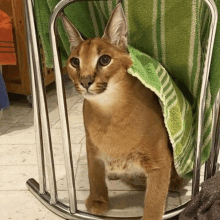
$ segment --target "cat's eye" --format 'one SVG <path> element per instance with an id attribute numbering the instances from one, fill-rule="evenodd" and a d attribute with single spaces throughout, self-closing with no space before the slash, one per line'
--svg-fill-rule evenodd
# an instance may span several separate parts
<path id="1" fill-rule="evenodd" d="M 80 62 L 78 58 L 73 57 L 73 58 L 70 59 L 70 62 L 73 67 L 78 68 L 80 64 Z"/>
<path id="2" fill-rule="evenodd" d="M 110 63 L 111 59 L 111 57 L 107 55 L 104 55 L 100 57 L 99 60 L 99 64 L 103 65 L 101 66 L 106 66 Z"/>

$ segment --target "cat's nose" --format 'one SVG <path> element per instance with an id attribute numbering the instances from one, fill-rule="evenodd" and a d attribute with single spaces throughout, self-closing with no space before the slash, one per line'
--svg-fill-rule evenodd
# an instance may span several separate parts
<path id="1" fill-rule="evenodd" d="M 80 84 L 85 88 L 87 89 L 92 85 L 94 81 L 94 77 L 90 76 L 86 76 L 88 77 L 85 77 L 80 80 Z"/>

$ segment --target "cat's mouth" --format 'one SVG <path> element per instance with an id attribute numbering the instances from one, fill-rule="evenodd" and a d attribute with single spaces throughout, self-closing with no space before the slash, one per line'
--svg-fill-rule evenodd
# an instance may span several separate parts
<path id="1" fill-rule="evenodd" d="M 85 98 L 87 99 L 94 98 L 98 95 L 95 93 L 90 92 L 86 90 L 87 91 L 84 91 L 81 95 Z"/>
<path id="2" fill-rule="evenodd" d="M 88 96 L 96 95 L 96 94 L 87 90 L 82 94 L 85 95 L 90 95 Z"/>
<path id="3" fill-rule="evenodd" d="M 96 85 L 96 87 L 94 88 L 87 88 L 89 89 L 83 88 L 84 89 L 80 91 L 81 95 L 85 96 L 89 96 L 89 97 L 98 95 L 103 93 L 107 88 L 107 83 L 105 83 L 101 85 Z"/>
<path id="4" fill-rule="evenodd" d="M 102 93 L 107 89 L 105 88 L 101 88 L 103 89 L 89 90 L 91 89 L 86 90 L 84 94 L 87 95 L 97 95 Z"/>

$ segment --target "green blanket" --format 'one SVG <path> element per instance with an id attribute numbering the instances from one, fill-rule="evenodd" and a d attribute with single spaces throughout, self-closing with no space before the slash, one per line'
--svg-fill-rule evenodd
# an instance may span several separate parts
<path id="1" fill-rule="evenodd" d="M 176 169 L 180 176 L 185 176 L 190 175 L 193 168 L 194 158 L 194 152 L 196 145 L 196 141 L 198 117 L 198 104 L 202 77 L 201 77 L 204 60 L 205 49 L 205 45 L 208 35 L 210 15 L 202 0 L 171 0 L 167 1 L 163 0 L 123 0 L 123 6 L 128 22 L 129 34 L 129 52 L 133 61 L 133 65 L 128 72 L 133 75 L 139 78 L 144 85 L 156 93 L 160 99 L 164 115 L 165 122 L 174 151 L 174 160 Z M 63 11 L 77 28 L 81 32 L 87 37 L 102 36 L 104 28 L 112 11 L 116 5 L 117 1 L 107 1 L 79 2 L 70 5 Z M 219 67 L 220 51 L 220 35 L 218 26 L 216 39 L 206 101 L 205 117 L 204 124 L 202 154 L 202 164 L 206 161 L 209 156 L 210 149 L 212 142 L 212 107 L 217 93 L 220 87 L 220 71 Z M 35 11 L 38 30 L 43 46 L 46 58 L 46 67 L 53 67 L 51 47 L 49 43 L 49 17 L 52 10 L 59 0 L 35 0 Z M 62 25 L 60 20 L 58 20 L 58 29 L 60 38 L 59 45 L 63 64 L 65 67 L 66 60 L 70 52 L 68 38 Z M 220 0 L 215 2 L 220 10 Z"/>

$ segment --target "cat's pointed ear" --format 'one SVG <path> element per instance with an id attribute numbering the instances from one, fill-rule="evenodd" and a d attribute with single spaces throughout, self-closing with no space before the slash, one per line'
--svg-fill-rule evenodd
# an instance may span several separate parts
<path id="1" fill-rule="evenodd" d="M 62 12 L 61 15 L 61 16 L 64 27 L 68 35 L 70 44 L 70 48 L 71 50 L 77 46 L 79 45 L 79 43 L 84 41 L 82 37 L 79 32 L 69 20 Z"/>
<path id="2" fill-rule="evenodd" d="M 113 44 L 119 47 L 123 47 L 123 49 L 126 49 L 127 47 L 127 24 L 125 16 L 121 3 L 119 3 L 114 10 L 108 22 L 102 38 L 104 38 L 111 42 Z"/>

